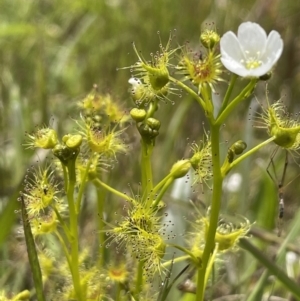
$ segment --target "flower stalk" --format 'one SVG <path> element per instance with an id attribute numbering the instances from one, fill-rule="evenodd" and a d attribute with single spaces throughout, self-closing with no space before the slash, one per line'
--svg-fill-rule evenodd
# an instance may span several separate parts
<path id="1" fill-rule="evenodd" d="M 196 299 L 198 301 L 202 301 L 204 298 L 205 287 L 206 271 L 213 251 L 215 247 L 215 236 L 217 228 L 221 203 L 222 189 L 223 177 L 221 173 L 220 162 L 219 137 L 219 133 L 220 127 L 217 125 L 211 125 L 211 146 L 212 154 L 213 176 L 213 187 L 211 208 L 210 215 L 208 232 L 202 258 L 202 266 L 198 269 Z"/>

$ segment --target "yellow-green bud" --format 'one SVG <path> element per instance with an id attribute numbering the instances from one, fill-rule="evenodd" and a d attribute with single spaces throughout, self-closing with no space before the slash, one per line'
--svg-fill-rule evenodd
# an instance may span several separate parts
<path id="1" fill-rule="evenodd" d="M 188 172 L 191 166 L 190 160 L 184 159 L 186 160 L 181 160 L 176 162 L 172 167 L 170 173 L 174 179 L 179 178 L 180 178 L 185 176 Z"/>
<path id="2" fill-rule="evenodd" d="M 35 147 L 39 147 L 45 149 L 53 149 L 58 142 L 56 130 L 48 128 L 43 128 L 39 130 L 38 130 L 35 135 L 31 136 L 35 139 L 33 139 Z"/>
<path id="3" fill-rule="evenodd" d="M 205 31 L 201 33 L 200 37 L 200 41 L 205 48 L 209 49 L 213 49 L 216 44 L 219 43 L 220 39 L 220 37 L 215 31 L 211 30 L 205 30 Z"/>
<path id="4" fill-rule="evenodd" d="M 56 231 L 57 225 L 58 222 L 55 220 L 53 220 L 49 222 L 40 222 L 39 232 L 40 234 L 44 234 L 51 233 Z"/>
<path id="5" fill-rule="evenodd" d="M 68 134 L 64 136 L 63 136 L 62 140 L 68 148 L 73 149 L 77 149 L 82 143 L 82 136 L 78 134 L 74 135 Z"/>
<path id="6" fill-rule="evenodd" d="M 247 148 L 247 144 L 243 141 L 242 140 L 238 140 L 238 141 L 234 143 L 231 147 L 232 151 L 233 150 L 236 155 L 239 155 L 243 153 L 243 151 Z"/>
<path id="7" fill-rule="evenodd" d="M 276 138 L 273 142 L 280 146 L 286 148 L 291 148 L 294 144 L 296 141 L 297 137 L 300 132 L 300 130 L 297 128 L 282 128 L 276 125 L 275 125 L 271 127 L 270 134 L 271 136 L 275 136 Z"/>
<path id="8" fill-rule="evenodd" d="M 163 88 L 169 81 L 169 74 L 168 70 L 165 65 L 160 66 L 160 68 L 156 68 L 151 66 L 147 64 L 142 63 L 142 67 L 147 70 L 149 79 L 151 85 L 154 90 L 159 90 Z"/>
<path id="9" fill-rule="evenodd" d="M 203 156 L 204 155 L 200 152 L 196 152 L 192 157 L 191 159 L 190 157 L 190 162 L 194 170 L 197 170 L 199 166 L 199 163 L 201 163 Z"/>
<path id="10" fill-rule="evenodd" d="M 79 153 L 79 148 L 72 149 L 64 145 L 57 144 L 52 150 L 54 155 L 65 165 L 67 165 L 68 161 L 73 160 L 75 160 Z"/>
<path id="11" fill-rule="evenodd" d="M 139 125 L 138 129 L 142 137 L 147 140 L 151 140 L 157 136 L 158 136 L 159 132 L 158 130 L 152 129 L 149 125 L 145 124 L 140 124 L 140 127 Z"/>
<path id="12" fill-rule="evenodd" d="M 130 112 L 130 114 L 133 120 L 137 121 L 135 122 L 140 122 L 144 120 L 146 116 L 146 111 L 143 109 L 133 108 Z"/>
<path id="13" fill-rule="evenodd" d="M 151 117 L 146 120 L 146 124 L 152 129 L 155 130 L 159 130 L 161 124 L 160 121 L 154 118 Z"/>

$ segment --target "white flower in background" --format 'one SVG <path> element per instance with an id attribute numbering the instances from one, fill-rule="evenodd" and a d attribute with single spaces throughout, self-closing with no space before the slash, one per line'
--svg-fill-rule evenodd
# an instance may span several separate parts
<path id="1" fill-rule="evenodd" d="M 241 188 L 242 182 L 243 180 L 241 174 L 237 173 L 234 173 L 229 176 L 229 177 L 224 180 L 223 184 L 223 188 L 227 190 L 229 192 L 238 192 Z"/>
<path id="2" fill-rule="evenodd" d="M 279 59 L 283 49 L 283 42 L 278 32 L 276 31 L 271 31 L 268 37 L 263 28 L 258 24 L 250 22 L 246 22 L 239 25 L 237 37 L 233 32 L 230 31 L 224 34 L 220 41 L 221 53 L 221 60 L 224 66 L 230 71 L 242 77 L 259 77 L 268 73 Z"/>

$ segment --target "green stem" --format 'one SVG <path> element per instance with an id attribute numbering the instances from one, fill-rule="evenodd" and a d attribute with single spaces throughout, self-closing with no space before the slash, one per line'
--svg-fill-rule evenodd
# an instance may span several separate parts
<path id="1" fill-rule="evenodd" d="M 172 177 L 170 178 L 168 178 L 168 179 L 165 183 L 163 187 L 160 191 L 158 195 L 155 199 L 152 205 L 154 207 L 156 207 L 159 203 L 167 190 L 174 181 L 174 178 Z"/>
<path id="2" fill-rule="evenodd" d="M 150 102 L 148 111 L 147 112 L 145 119 L 146 119 L 153 116 L 155 112 L 157 109 L 158 100 L 157 97 L 154 101 Z"/>
<path id="3" fill-rule="evenodd" d="M 196 257 L 195 256 L 192 252 L 185 248 L 181 246 L 174 244 L 168 244 L 168 246 L 173 247 L 187 254 L 189 257 L 190 258 L 195 262 L 193 263 L 199 263 L 199 259 Z"/>
<path id="4" fill-rule="evenodd" d="M 92 161 L 92 155 L 88 162 L 83 176 L 81 180 L 81 184 L 78 193 L 76 203 L 76 209 L 77 215 L 80 212 L 81 204 L 83 193 L 85 189 L 87 183 L 87 179 L 89 171 Z"/>
<path id="5" fill-rule="evenodd" d="M 195 91 L 190 88 L 180 81 L 170 76 L 169 75 L 169 80 L 173 82 L 177 85 L 183 89 L 197 101 L 201 106 L 205 112 L 207 111 L 205 102 L 203 100 Z"/>
<path id="6" fill-rule="evenodd" d="M 211 120 L 213 120 L 214 116 L 214 108 L 212 100 L 212 92 L 210 86 L 206 83 L 205 82 L 202 86 L 201 90 L 201 94 L 204 100 L 206 109 L 206 116 Z"/>
<path id="7" fill-rule="evenodd" d="M 68 173 L 66 168 L 64 164 L 61 164 L 63 172 L 64 184 L 64 188 L 66 193 L 68 189 L 68 180 L 67 182 L 68 177 Z"/>
<path id="8" fill-rule="evenodd" d="M 153 188 L 153 179 L 152 174 L 151 157 L 153 149 L 153 145 L 149 144 L 142 139 L 141 138 L 142 148 L 141 168 L 142 176 L 142 188 L 143 194 L 146 199 L 148 198 Z M 150 197 L 149 200 L 151 201 Z"/>
<path id="9" fill-rule="evenodd" d="M 223 177 L 235 166 L 248 157 L 257 151 L 261 148 L 268 144 L 276 139 L 276 137 L 274 136 L 270 138 L 254 147 L 250 150 L 242 155 L 236 159 L 231 163 L 225 166 L 222 166 L 222 173 Z"/>
<path id="10" fill-rule="evenodd" d="M 231 77 L 230 82 L 225 95 L 220 111 L 219 112 L 219 116 L 222 113 L 227 106 L 229 101 L 229 99 L 231 95 L 233 88 L 235 84 L 236 80 L 239 77 L 235 74 L 232 74 Z"/>
<path id="11" fill-rule="evenodd" d="M 74 198 L 74 191 L 76 180 L 75 163 L 75 159 L 68 161 L 68 184 L 67 197 L 69 209 L 69 214 L 71 238 L 70 244 L 71 250 L 71 263 L 72 269 L 71 269 L 74 288 L 78 301 L 84 301 L 83 294 L 81 289 L 79 269 L 79 246 L 78 223 L 78 216 L 76 212 L 76 208 Z"/>
<path id="12" fill-rule="evenodd" d="M 56 205 L 52 205 L 51 207 L 54 211 L 59 222 L 63 229 L 66 236 L 69 242 L 70 240 L 71 242 L 71 235 L 70 231 L 68 227 L 64 221 L 60 214 L 55 206 Z"/>
<path id="13" fill-rule="evenodd" d="M 105 239 L 104 225 L 105 227 L 104 220 L 104 208 L 105 194 L 106 190 L 102 187 L 97 188 L 97 207 L 99 216 L 98 220 L 99 240 L 99 254 L 98 261 L 99 267 L 103 268 L 104 264 L 105 249 L 104 245 Z"/>
<path id="14" fill-rule="evenodd" d="M 168 261 L 164 262 L 161 266 L 163 267 L 167 267 L 173 264 L 186 260 L 190 258 L 190 255 L 184 255 L 179 257 L 178 257 Z"/>
<path id="15" fill-rule="evenodd" d="M 205 278 L 204 287 L 208 286 L 207 285 L 208 280 L 214 265 L 214 261 L 216 257 L 218 250 L 218 244 L 216 244 L 216 246 L 207 266 L 207 268 L 205 272 Z"/>
<path id="16" fill-rule="evenodd" d="M 121 288 L 122 288 L 120 283 L 118 281 L 116 284 L 116 297 L 115 301 L 120 301 L 121 299 Z"/>
<path id="17" fill-rule="evenodd" d="M 272 260 L 258 249 L 252 244 L 250 243 L 249 239 L 242 238 L 244 239 L 240 239 L 240 246 L 249 252 L 260 262 L 268 269 L 270 273 L 278 278 L 281 282 L 281 283 L 287 287 L 288 291 L 292 293 L 297 299 L 298 300 L 300 300 L 300 288 L 298 284 L 290 279 L 283 270 L 276 265 Z"/>
<path id="18" fill-rule="evenodd" d="M 67 260 L 70 271 L 72 270 L 71 259 L 69 255 L 69 252 L 66 245 L 64 240 L 58 231 L 55 231 L 54 233 L 57 237 L 59 241 L 61 246 L 62 246 L 63 251 Z"/>
<path id="19" fill-rule="evenodd" d="M 135 202 L 134 199 L 131 198 L 125 194 L 120 192 L 117 190 L 106 184 L 99 179 L 97 178 L 93 180 L 93 183 L 98 187 L 103 187 L 107 190 L 124 199 L 131 203 L 133 203 Z"/>
<path id="20" fill-rule="evenodd" d="M 137 277 L 136 281 L 135 296 L 134 296 L 136 301 L 139 301 L 140 297 L 139 294 L 141 293 L 143 284 L 143 275 L 144 261 L 139 261 L 138 264 Z"/>
<path id="21" fill-rule="evenodd" d="M 217 228 L 219 217 L 219 213 L 221 204 L 222 188 L 223 177 L 222 177 L 220 165 L 219 140 L 219 126 L 211 125 L 211 142 L 212 154 L 213 176 L 213 187 L 211 207 L 210 214 L 209 226 L 202 258 L 202 266 L 198 270 L 197 284 L 196 299 L 198 301 L 202 301 L 204 297 L 205 285 L 205 276 L 208 264 L 212 253 L 215 247 L 215 236 Z"/>
<path id="22" fill-rule="evenodd" d="M 165 184 L 172 176 L 173 175 L 169 173 L 165 178 L 164 178 L 153 188 L 152 193 L 153 194 L 154 194 L 165 185 Z"/>
<path id="23" fill-rule="evenodd" d="M 228 117 L 238 104 L 251 94 L 258 80 L 256 79 L 252 79 L 248 84 L 235 99 L 231 102 L 229 104 L 223 111 L 220 111 L 220 113 L 215 122 L 216 123 L 214 124 L 219 126 L 224 123 L 225 119 Z"/>

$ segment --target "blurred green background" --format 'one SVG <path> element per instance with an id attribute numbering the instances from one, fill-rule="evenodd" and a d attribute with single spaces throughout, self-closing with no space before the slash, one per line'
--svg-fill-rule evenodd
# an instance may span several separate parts
<path id="1" fill-rule="evenodd" d="M 25 132 L 34 130 L 34 126 L 49 125 L 56 127 L 61 135 L 71 131 L 74 126 L 70 116 L 77 116 L 76 102 L 80 100 L 97 84 L 101 93 L 111 93 L 127 110 L 133 107 L 128 91 L 129 70 L 116 70 L 134 64 L 137 60 L 130 42 L 134 41 L 145 58 L 149 58 L 150 53 L 158 50 L 159 38 L 156 31 L 160 31 L 163 46 L 167 42 L 169 31 L 176 28 L 177 33 L 173 43 L 174 48 L 188 40 L 193 48 L 200 51 L 199 40 L 201 29 L 216 28 L 220 35 L 229 30 L 236 32 L 239 24 L 248 20 L 257 22 L 269 33 L 273 28 L 280 33 L 284 41 L 284 51 L 268 86 L 270 103 L 281 98 L 295 115 L 299 111 L 300 87 L 300 1 L 260 0 L 217 0 L 213 1 L 179 0 L 128 1 L 122 0 L 42 0 L 0 0 L 0 202 L 0 287 L 8 286 L 11 291 L 17 291 L 27 286 L 24 280 L 28 268 L 26 264 L 16 265 L 26 259 L 24 242 L 18 237 L 19 215 L 13 212 L 18 208 L 16 200 L 27 168 L 41 157 L 31 150 L 25 150 L 23 146 Z M 276 185 L 268 178 L 265 170 L 275 146 L 269 146 L 234 170 L 240 173 L 243 179 L 240 189 L 234 192 L 224 189 L 223 211 L 228 214 L 237 213 L 245 216 L 258 225 L 272 232 L 275 228 L 278 202 Z M 161 133 L 157 142 L 153 165 L 155 181 L 161 179 L 176 160 L 188 156 L 189 142 L 198 141 L 203 137 L 203 124 L 205 118 L 198 105 L 183 93 L 181 98 L 174 96 L 175 105 L 162 104 L 157 115 L 162 123 Z M 255 111 L 260 108 L 255 98 L 249 110 L 250 99 L 229 119 L 222 131 L 223 135 L 222 147 L 225 155 L 227 147 L 239 139 L 244 139 L 250 147 L 268 136 L 265 132 L 253 128 Z M 139 151 L 138 135 L 133 127 L 128 129 L 128 139 L 132 144 L 130 156 L 120 157 L 120 165 L 112 171 L 111 184 L 122 191 L 127 189 L 127 182 L 135 187 L 139 181 L 138 161 Z M 285 235 L 299 205 L 299 155 L 294 153 L 289 159 L 288 173 L 284 189 L 286 202 L 284 228 Z M 235 275 L 245 276 L 244 283 L 236 284 L 234 278 L 227 279 L 225 292 L 239 292 L 251 287 L 252 274 L 259 268 L 255 265 L 246 275 L 242 262 Z M 170 196 L 166 201 L 178 222 L 177 232 L 183 232 L 186 226 L 180 222 L 185 211 L 192 216 L 192 208 Z M 280 178 L 285 153 L 279 150 L 276 156 L 277 179 Z M 260 83 L 255 93 L 256 99 L 265 104 L 265 83 Z M 207 202 L 208 197 L 200 195 L 198 187 L 195 193 L 178 197 Z M 227 83 L 221 83 L 217 88 L 216 100 L 224 91 Z M 244 86 L 245 82 L 241 80 L 238 85 Z M 268 243 L 260 247 L 270 247 Z"/>

